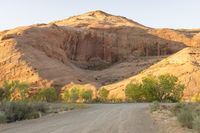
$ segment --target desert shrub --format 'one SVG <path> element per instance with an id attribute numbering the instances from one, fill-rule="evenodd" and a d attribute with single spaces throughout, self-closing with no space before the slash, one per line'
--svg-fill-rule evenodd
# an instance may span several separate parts
<path id="1" fill-rule="evenodd" d="M 8 122 L 12 122 L 14 121 L 27 119 L 26 116 L 34 110 L 29 106 L 28 105 L 27 103 L 23 102 L 6 102 L 2 104 L 1 111 L 5 112 L 6 118 Z"/>
<path id="2" fill-rule="evenodd" d="M 173 114 L 174 113 L 176 116 L 179 112 L 180 113 L 181 110 L 186 108 L 185 105 L 186 104 L 181 103 L 177 103 L 174 107 L 173 106 L 171 110 Z"/>
<path id="3" fill-rule="evenodd" d="M 40 112 L 38 112 L 32 111 L 34 112 L 27 113 L 24 118 L 25 119 L 35 119 L 40 117 Z M 23 120 L 23 119 L 22 118 L 22 120 Z"/>
<path id="4" fill-rule="evenodd" d="M 0 111 L 0 123 L 6 123 L 7 119 L 6 121 L 6 116 L 4 112 Z"/>
<path id="5" fill-rule="evenodd" d="M 195 107 L 193 109 L 196 114 L 196 115 L 200 116 L 200 105 L 198 104 L 199 105 L 194 105 Z"/>
<path id="6" fill-rule="evenodd" d="M 1 102 L 4 98 L 4 92 L 3 88 L 0 88 L 0 100 Z"/>
<path id="7" fill-rule="evenodd" d="M 194 116 L 193 112 L 190 111 L 186 109 L 182 109 L 177 115 L 178 120 L 182 125 L 182 126 L 190 128 L 192 128 L 193 120 L 194 120 Z"/>
<path id="8" fill-rule="evenodd" d="M 34 108 L 33 104 L 31 104 L 27 102 L 4 102 L 6 103 L 2 103 L 1 108 L 0 108 L 3 113 L 4 111 L 7 120 L 8 122 L 12 122 L 20 120 L 29 119 L 37 118 L 41 115 L 39 115 L 40 110 L 37 109 L 39 108 Z"/>
<path id="9" fill-rule="evenodd" d="M 50 102 L 54 102 L 58 100 L 58 95 L 56 89 L 51 87 L 52 88 L 44 88 L 42 89 L 33 96 L 32 98 L 37 101 Z"/>
<path id="10" fill-rule="evenodd" d="M 171 111 L 174 113 L 178 120 L 182 125 L 183 126 L 190 128 L 192 128 L 199 132 L 200 133 L 200 108 L 199 104 L 195 103 L 179 103 L 174 106 L 173 106 Z"/>
<path id="11" fill-rule="evenodd" d="M 92 90 L 83 90 L 81 94 L 81 96 L 85 102 L 91 102 L 92 98 L 92 94 L 93 94 Z"/>
<path id="12" fill-rule="evenodd" d="M 29 104 L 34 110 L 38 112 L 45 113 L 47 112 L 48 108 L 47 104 L 42 102 L 30 102 Z"/>
<path id="13" fill-rule="evenodd" d="M 150 103 L 150 108 L 151 112 L 158 111 L 156 110 L 160 109 L 160 103 L 158 101 L 154 101 L 151 105 Z"/>
<path id="14" fill-rule="evenodd" d="M 75 102 L 79 99 L 80 95 L 80 90 L 77 88 L 72 88 L 70 91 L 70 102 Z"/>
<path id="15" fill-rule="evenodd" d="M 98 93 L 100 101 L 105 102 L 107 100 L 109 93 L 109 91 L 107 89 L 103 88 L 101 89 L 100 89 Z"/>
<path id="16" fill-rule="evenodd" d="M 197 133 L 200 133 L 200 116 L 196 116 L 198 117 L 195 117 L 192 123 L 192 128 L 197 131 L 199 132 Z"/>
<path id="17" fill-rule="evenodd" d="M 127 100 L 135 101 L 139 102 L 137 101 L 142 101 L 143 99 L 143 95 L 144 93 L 141 85 L 139 84 L 133 84 L 131 83 L 127 85 L 125 91 L 125 93 Z"/>
<path id="18" fill-rule="evenodd" d="M 129 86 L 128 84 L 125 90 L 126 97 L 135 101 L 145 101 L 150 102 L 154 101 L 165 102 L 177 102 L 181 100 L 183 93 L 184 87 L 185 86 L 179 83 L 178 82 L 178 78 L 172 75 L 168 74 L 164 74 L 157 77 L 149 75 L 149 76 L 144 77 L 141 84 L 134 84 L 130 83 Z"/>

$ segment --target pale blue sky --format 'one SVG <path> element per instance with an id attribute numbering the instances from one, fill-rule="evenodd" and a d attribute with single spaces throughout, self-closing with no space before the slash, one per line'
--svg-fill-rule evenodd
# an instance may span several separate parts
<path id="1" fill-rule="evenodd" d="M 140 23 L 147 26 L 162 28 L 160 27 L 179 28 L 200 28 L 200 0 L 1 0 L 0 5 L 0 30 L 2 30 L 24 25 L 28 25 L 38 23 L 47 23 L 51 21 L 57 20 L 64 19 L 70 16 L 76 15 L 90 11 L 95 10 L 102 10 L 112 14 L 124 16 Z"/>

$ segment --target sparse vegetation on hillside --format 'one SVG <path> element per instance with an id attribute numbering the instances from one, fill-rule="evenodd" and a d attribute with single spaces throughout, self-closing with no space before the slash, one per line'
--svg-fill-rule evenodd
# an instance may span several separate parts
<path id="1" fill-rule="evenodd" d="M 155 76 L 149 75 L 151 76 L 144 77 L 141 84 L 137 83 L 135 84 L 131 83 L 127 85 L 125 92 L 127 99 L 134 101 L 143 101 L 150 102 L 154 101 L 167 102 L 177 102 L 181 100 L 183 94 L 184 86 L 178 82 L 178 78 L 174 76 L 169 74 L 164 74 L 166 75 L 161 75 L 157 77 Z"/>

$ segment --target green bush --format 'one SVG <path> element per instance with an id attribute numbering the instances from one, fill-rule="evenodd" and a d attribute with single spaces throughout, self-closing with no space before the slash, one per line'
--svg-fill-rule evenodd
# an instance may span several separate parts
<path id="1" fill-rule="evenodd" d="M 65 90 L 63 93 L 63 97 L 62 98 L 65 102 L 69 102 L 70 100 L 70 94 L 69 90 Z"/>
<path id="2" fill-rule="evenodd" d="M 200 116 L 196 116 L 198 117 L 195 117 L 192 123 L 192 128 L 197 131 L 199 132 L 197 133 L 200 133 Z"/>
<path id="3" fill-rule="evenodd" d="M 80 90 L 77 88 L 72 88 L 70 91 L 70 100 L 71 102 L 75 102 L 79 99 L 80 95 Z"/>
<path id="4" fill-rule="evenodd" d="M 143 95 L 144 93 L 141 85 L 139 84 L 135 84 L 129 83 L 131 84 L 128 84 L 125 90 L 125 93 L 127 100 L 136 101 L 138 102 L 143 101 L 143 97 L 145 97 Z"/>
<path id="5" fill-rule="evenodd" d="M 4 99 L 7 100 L 11 100 L 11 95 L 15 90 L 19 84 L 19 81 L 5 81 L 3 85 L 4 93 Z"/>
<path id="6" fill-rule="evenodd" d="M 16 89 L 17 89 L 17 90 L 20 94 L 20 99 L 23 100 L 27 99 L 28 97 L 28 93 L 30 86 L 29 84 L 25 83 L 19 83 Z"/>
<path id="7" fill-rule="evenodd" d="M 92 90 L 83 90 L 81 96 L 85 102 L 91 102 L 92 98 L 92 94 L 93 94 Z"/>
<path id="8" fill-rule="evenodd" d="M 11 99 L 11 95 L 16 91 L 18 91 L 20 94 L 20 98 L 21 100 L 25 100 L 28 96 L 27 96 L 28 94 L 29 84 L 22 82 L 21 84 L 19 81 L 15 80 L 16 81 L 5 81 L 2 87 L 1 88 L 0 92 L 1 100 L 6 100 L 10 101 Z"/>
<path id="9" fill-rule="evenodd" d="M 192 112 L 188 110 L 183 110 L 183 109 L 178 113 L 180 114 L 177 114 L 178 121 L 182 124 L 182 126 L 190 128 L 192 128 L 193 120 L 194 120 L 194 116 L 193 112 Z"/>
<path id="10" fill-rule="evenodd" d="M 6 123 L 7 122 L 5 113 L 1 111 L 0 112 L 0 123 Z"/>
<path id="11" fill-rule="evenodd" d="M 164 74 L 166 75 L 162 75 L 158 77 L 160 86 L 160 91 L 159 95 L 160 101 L 162 101 L 169 100 L 173 102 L 177 102 L 180 101 L 183 95 L 183 91 L 185 87 L 185 86 L 179 83 L 178 82 L 178 78 L 174 76 L 169 74 Z"/>
<path id="12" fill-rule="evenodd" d="M 105 102 L 107 100 L 109 93 L 109 91 L 107 89 L 103 88 L 101 89 L 100 89 L 98 93 L 99 95 L 100 100 L 103 102 Z"/>
<path id="13" fill-rule="evenodd" d="M 134 101 L 143 101 L 150 102 L 154 101 L 165 102 L 177 102 L 181 100 L 183 93 L 184 87 L 185 86 L 179 83 L 178 82 L 178 78 L 174 76 L 169 74 L 164 74 L 166 75 L 161 75 L 157 77 L 149 75 L 149 76 L 143 78 L 142 83 L 140 84 L 134 84 L 130 83 L 129 86 L 128 84 L 125 90 L 125 94 L 128 100 L 129 99 L 130 99 Z"/>
<path id="14" fill-rule="evenodd" d="M 34 99 L 32 100 L 47 102 L 54 102 L 58 100 L 58 96 L 57 92 L 55 88 L 44 88 L 42 89 L 32 97 Z"/>
<path id="15" fill-rule="evenodd" d="M 92 90 L 82 90 L 82 91 L 78 88 L 75 87 L 70 90 L 66 90 L 63 92 L 62 99 L 67 102 L 75 102 L 80 99 L 83 99 L 85 103 L 86 102 L 91 102 L 93 93 Z"/>
<path id="16" fill-rule="evenodd" d="M 159 82 L 157 78 L 153 76 L 150 75 L 150 76 L 145 77 L 142 81 L 142 88 L 144 93 L 145 101 L 149 102 L 156 101 L 160 101 L 158 97 L 159 87 Z"/>

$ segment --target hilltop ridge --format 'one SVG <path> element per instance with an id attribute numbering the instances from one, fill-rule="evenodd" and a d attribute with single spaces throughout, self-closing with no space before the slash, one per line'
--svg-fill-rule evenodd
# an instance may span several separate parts
<path id="1" fill-rule="evenodd" d="M 87 13 L 75 16 L 63 20 L 52 22 L 60 26 L 71 26 L 81 28 L 93 28 L 98 29 L 105 28 L 124 27 L 122 26 L 135 27 L 145 29 L 147 29 L 147 27 L 134 21 L 121 16 L 117 16 L 109 14 L 100 10 L 95 10 L 97 11 L 92 11 Z"/>

